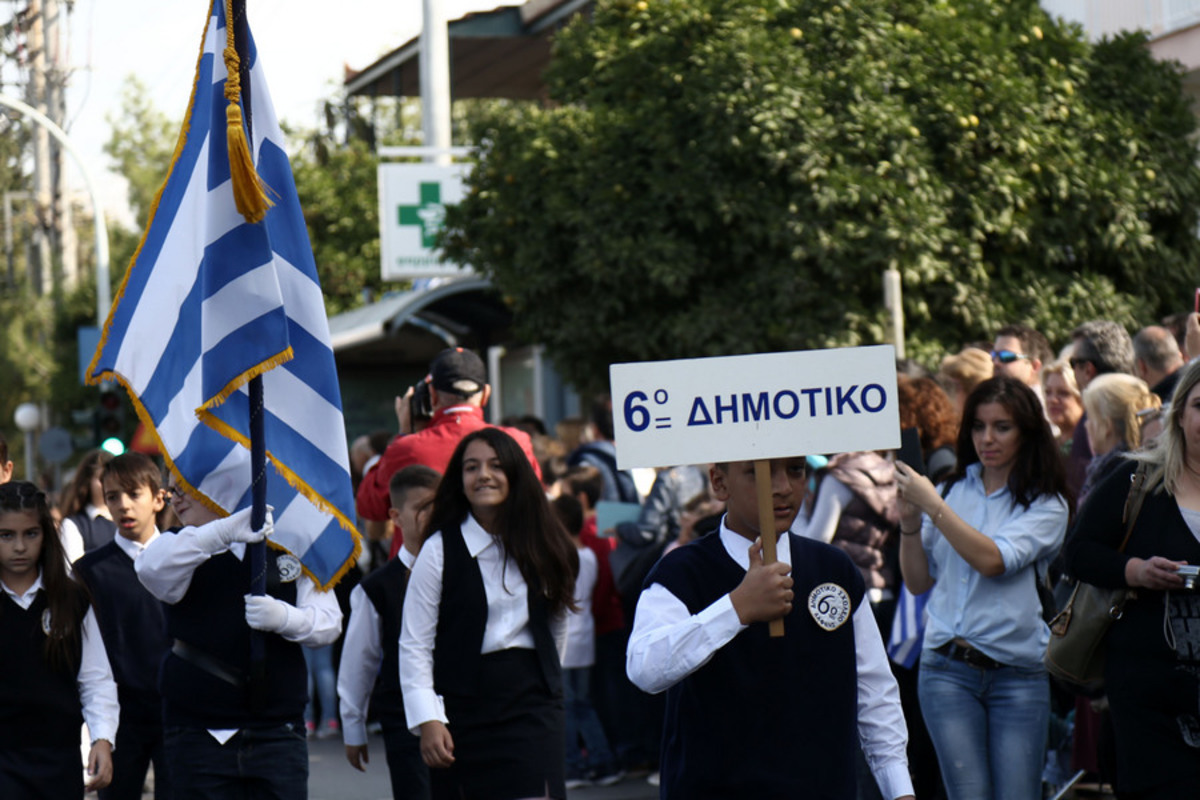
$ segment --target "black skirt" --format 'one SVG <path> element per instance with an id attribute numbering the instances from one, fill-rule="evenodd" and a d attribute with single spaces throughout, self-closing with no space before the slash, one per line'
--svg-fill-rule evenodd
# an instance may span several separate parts
<path id="1" fill-rule="evenodd" d="M 84 797 L 83 768 L 78 745 L 58 747 L 39 746 L 0 749 L 0 797 L 4 800 L 65 800 Z"/>
<path id="2" fill-rule="evenodd" d="M 565 716 L 562 695 L 551 695 L 544 680 L 535 651 L 520 647 L 482 655 L 476 693 L 469 696 L 444 696 L 455 761 L 449 769 L 430 769 L 433 800 L 512 800 L 535 797 L 564 798 Z"/>

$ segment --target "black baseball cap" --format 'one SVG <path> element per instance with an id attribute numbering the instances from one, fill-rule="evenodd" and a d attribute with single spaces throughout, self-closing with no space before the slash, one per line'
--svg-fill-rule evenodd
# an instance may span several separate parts
<path id="1" fill-rule="evenodd" d="M 487 383 L 487 372 L 483 361 L 473 352 L 460 347 L 445 349 L 436 356 L 431 364 L 430 373 L 431 384 L 436 390 L 453 393 L 466 397 L 479 393 Z"/>

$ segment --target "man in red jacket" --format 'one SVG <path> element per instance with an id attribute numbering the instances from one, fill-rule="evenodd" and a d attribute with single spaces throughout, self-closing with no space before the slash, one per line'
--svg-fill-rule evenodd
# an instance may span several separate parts
<path id="1" fill-rule="evenodd" d="M 379 461 L 364 476 L 356 495 L 358 514 L 366 520 L 387 521 L 390 504 L 388 486 L 393 473 L 413 464 L 421 464 L 443 473 L 460 440 L 473 431 L 490 426 L 483 420 L 483 409 L 491 395 L 485 364 L 474 352 L 461 348 L 448 348 L 435 356 L 426 380 L 429 384 L 433 413 L 431 422 L 423 431 L 410 434 L 407 396 L 396 405 L 402 432 L 389 445 Z M 521 447 L 539 477 L 541 473 L 528 435 L 516 429 L 504 428 Z M 393 535 L 390 557 L 394 557 L 403 542 L 403 532 L 397 529 Z"/>

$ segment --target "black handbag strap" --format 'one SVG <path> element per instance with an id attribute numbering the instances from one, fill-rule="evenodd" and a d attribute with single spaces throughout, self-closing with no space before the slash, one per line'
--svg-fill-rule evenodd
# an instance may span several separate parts
<path id="1" fill-rule="evenodd" d="M 1123 552 L 1125 549 L 1133 530 L 1147 493 L 1145 486 L 1146 479 L 1149 472 L 1150 466 L 1147 462 L 1139 462 L 1136 471 L 1131 477 L 1131 484 L 1124 508 L 1122 519 L 1127 525 L 1125 535 L 1117 552 Z"/>

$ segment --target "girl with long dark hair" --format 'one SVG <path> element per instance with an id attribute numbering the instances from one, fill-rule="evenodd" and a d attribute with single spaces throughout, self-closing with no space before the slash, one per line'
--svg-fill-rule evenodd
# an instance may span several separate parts
<path id="1" fill-rule="evenodd" d="M 62 492 L 60 506 L 63 519 L 60 528 L 60 534 L 72 562 L 84 553 L 93 551 L 114 540 L 116 533 L 116 527 L 105 502 L 101 477 L 105 466 L 114 457 L 102 449 L 95 449 L 86 454 L 76 468 L 74 476 Z M 71 548 L 78 548 L 80 552 L 72 553 Z"/>
<path id="2" fill-rule="evenodd" d="M 88 762 L 88 790 L 106 787 L 112 778 L 111 751 L 118 723 L 117 692 L 101 636 L 86 590 L 68 575 L 63 549 L 44 494 L 32 483 L 20 481 L 0 485 L 0 673 L 5 677 L 0 683 L 0 796 L 9 800 L 82 798 L 84 791 L 78 750 L 80 725 L 86 719 L 92 739 Z"/>
<path id="3" fill-rule="evenodd" d="M 901 567 L 905 582 L 915 595 L 931 589 L 918 688 L 922 711 L 938 756 L 949 799 L 980 798 L 1020 800 L 1040 794 L 1050 701 L 1049 680 L 1042 663 L 1049 636 L 1036 586 L 1060 548 L 1069 520 L 1069 497 L 1063 464 L 1038 398 L 1025 384 L 1000 376 L 981 383 L 966 399 L 957 444 L 957 466 L 940 490 L 902 462 L 896 464 L 901 506 Z"/>
<path id="4" fill-rule="evenodd" d="M 541 484 L 515 440 L 498 428 L 483 428 L 464 437 L 451 458 L 435 496 L 427 527 L 429 534 L 414 565 L 404 603 L 400 644 L 400 669 L 406 717 L 410 729 L 420 733 L 422 756 L 430 767 L 434 798 L 564 798 L 564 712 L 560 662 L 566 639 L 566 611 L 572 609 L 578 555 L 546 499 Z"/>

